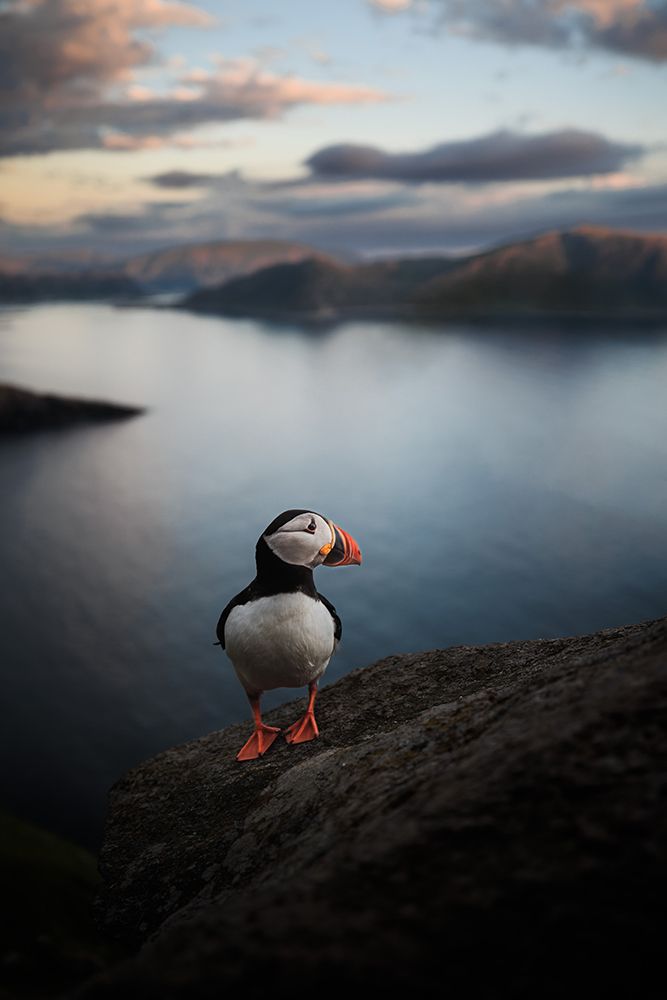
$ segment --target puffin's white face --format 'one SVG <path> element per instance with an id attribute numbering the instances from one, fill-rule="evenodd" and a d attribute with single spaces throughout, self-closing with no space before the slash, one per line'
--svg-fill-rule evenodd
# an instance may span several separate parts
<path id="1" fill-rule="evenodd" d="M 322 564 L 327 557 L 335 543 L 334 527 L 318 513 L 304 512 L 297 515 L 273 532 L 262 536 L 270 549 L 283 561 L 289 564 L 303 566 L 312 569 Z"/>

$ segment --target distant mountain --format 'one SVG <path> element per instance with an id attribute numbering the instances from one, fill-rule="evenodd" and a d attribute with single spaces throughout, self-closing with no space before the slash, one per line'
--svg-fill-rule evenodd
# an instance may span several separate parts
<path id="1" fill-rule="evenodd" d="M 238 315 L 326 318 L 372 314 L 426 316 L 495 316 L 528 314 L 627 315 L 667 315 L 667 236 L 625 233 L 595 227 L 581 227 L 570 231 L 550 233 L 466 258 L 455 259 L 441 258 L 397 260 L 349 266 L 323 259 L 271 267 L 244 278 L 193 294 L 183 303 L 193 310 Z"/>
<path id="2" fill-rule="evenodd" d="M 45 255 L 21 257 L 0 254 L 0 301 L 28 301 L 126 296 L 135 297 L 151 293 L 168 292 L 184 294 L 200 288 L 221 284 L 239 276 L 250 274 L 273 265 L 310 259 L 334 262 L 333 258 L 307 245 L 286 241 L 250 240 L 246 241 L 225 241 L 177 246 L 142 254 L 123 261 L 110 261 L 91 251 L 66 252 L 59 256 Z"/>
<path id="3" fill-rule="evenodd" d="M 189 295 L 183 304 L 192 310 L 233 315 L 326 319 L 341 316 L 493 317 L 529 315 L 667 316 L 667 236 L 638 234 L 584 226 L 567 231 L 550 233 L 463 258 L 432 257 L 399 259 L 350 264 L 300 243 L 265 240 L 220 242 L 172 247 L 113 263 L 90 253 L 63 254 L 62 260 L 0 256 L 0 301 L 27 302 L 55 299 L 134 298 L 159 291 Z"/>
<path id="4" fill-rule="evenodd" d="M 294 264 L 283 264 L 267 268 L 247 277 L 238 278 L 218 287 L 198 291 L 187 299 L 185 305 L 196 311 L 237 315 L 276 316 L 308 315 L 320 319 L 343 312 L 366 313 L 393 312 L 409 305 L 417 290 L 431 279 L 446 272 L 456 262 L 441 258 L 394 260 L 356 265 L 349 265 L 323 258 L 311 259 Z"/>
<path id="5" fill-rule="evenodd" d="M 29 269 L 29 261 L 21 258 L 16 258 L 6 254 L 0 254 L 0 275 L 13 275 L 26 273 Z"/>
<path id="6" fill-rule="evenodd" d="M 18 267 L 12 270 L 2 270 L 2 260 L 0 260 L 0 303 L 27 303 L 57 300 L 78 300 L 123 298 L 128 296 L 134 297 L 142 293 L 140 289 L 131 279 L 122 274 L 102 271 L 88 271 L 80 273 L 32 273 L 28 270 L 23 272 Z"/>
<path id="7" fill-rule="evenodd" d="M 435 278 L 419 290 L 414 301 L 420 310 L 437 314 L 452 312 L 510 313 L 543 312 L 594 314 L 667 312 L 667 236 L 626 233 L 595 227 L 580 227 L 569 231 L 548 233 L 527 241 L 513 244 L 469 258 L 448 273 Z"/>
<path id="8" fill-rule="evenodd" d="M 250 240 L 246 241 L 226 241 L 179 246 L 147 253 L 130 259 L 122 265 L 122 272 L 143 289 L 151 292 L 168 291 L 188 292 L 201 287 L 217 285 L 242 275 L 246 275 L 276 264 L 300 261 L 309 258 L 333 261 L 333 259 L 306 245 L 285 241 Z"/>
<path id="9" fill-rule="evenodd" d="M 87 249 L 83 250 L 65 250 L 20 256 L 16 256 L 0 252 L 0 274 L 27 274 L 43 276 L 47 275 L 97 273 L 117 273 L 118 267 L 116 259 L 94 250 Z"/>

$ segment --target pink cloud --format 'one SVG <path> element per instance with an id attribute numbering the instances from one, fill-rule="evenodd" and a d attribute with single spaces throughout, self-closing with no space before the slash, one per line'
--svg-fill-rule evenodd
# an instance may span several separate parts
<path id="1" fill-rule="evenodd" d="M 136 69 L 160 60 L 152 36 L 169 25 L 203 28 L 211 22 L 210 16 L 195 5 L 167 0 L 18 0 L 9 7 L 0 5 L 0 156 L 80 149 L 134 150 L 158 147 L 201 125 L 235 120 L 275 118 L 296 105 L 351 105 L 386 100 L 386 95 L 367 86 L 307 80 L 264 72 L 254 59 L 219 60 L 215 70 L 183 72 L 166 94 L 138 85 Z"/>
<path id="2" fill-rule="evenodd" d="M 33 107 L 39 100 L 48 108 L 61 107 L 97 96 L 102 84 L 127 78 L 136 67 L 147 64 L 156 57 L 155 49 L 147 37 L 137 38 L 136 29 L 159 29 L 173 25 L 203 27 L 211 22 L 210 16 L 194 5 L 168 0 L 68 0 L 18 0 L 0 13 L 0 93 L 14 108 L 23 104 Z"/>
<path id="3" fill-rule="evenodd" d="M 357 85 L 312 81 L 293 76 L 279 76 L 263 70 L 258 62 L 252 59 L 219 59 L 217 71 L 209 73 L 198 69 L 183 77 L 183 83 L 197 84 L 201 89 L 201 100 L 223 105 L 234 105 L 240 109 L 255 110 L 258 117 L 271 117 L 290 107 L 303 104 L 325 105 L 375 103 L 387 100 L 387 95 L 377 89 Z"/>

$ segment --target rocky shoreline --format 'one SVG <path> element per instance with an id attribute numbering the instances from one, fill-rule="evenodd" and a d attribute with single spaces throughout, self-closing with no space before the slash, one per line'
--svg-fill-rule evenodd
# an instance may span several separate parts
<path id="1" fill-rule="evenodd" d="M 53 428 L 57 428 L 79 423 L 107 421 L 130 418 L 145 413 L 144 408 L 102 401 L 64 397 L 53 394 L 40 394 L 10 385 L 0 385 L 0 434 L 14 434 Z"/>
<path id="2" fill-rule="evenodd" d="M 112 790 L 101 868 L 104 884 L 96 912 L 105 931 L 140 951 L 88 983 L 75 995 L 104 999 L 140 989 L 143 998 L 213 998 L 234 990 L 248 996 L 292 997 L 301 988 L 327 996 L 353 987 L 445 992 L 453 987 L 482 998 L 658 995 L 665 933 L 664 900 L 667 884 L 667 618 L 580 637 L 449 649 L 389 658 L 352 673 L 320 693 L 318 718 L 322 735 L 317 742 L 292 748 L 280 740 L 261 761 L 238 765 L 233 756 L 249 729 L 243 723 L 163 753 L 126 775 Z M 267 721 L 285 727 L 299 714 L 301 701 L 269 713 Z"/>

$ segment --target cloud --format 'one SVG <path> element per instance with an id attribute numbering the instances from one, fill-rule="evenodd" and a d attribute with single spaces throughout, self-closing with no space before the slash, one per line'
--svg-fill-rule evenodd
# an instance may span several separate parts
<path id="1" fill-rule="evenodd" d="M 9 0 L 0 7 L 0 127 L 4 136 L 0 142 L 0 154 L 78 148 L 81 144 L 75 128 L 67 123 L 66 116 L 77 108 L 88 108 L 90 114 L 106 89 L 131 80 L 133 71 L 154 61 L 157 56 L 148 34 L 172 25 L 202 27 L 211 22 L 209 15 L 189 4 L 164 0 L 76 0 Z"/>
<path id="2" fill-rule="evenodd" d="M 293 76 L 279 76 L 263 70 L 255 59 L 242 58 L 238 59 L 218 59 L 218 69 L 212 73 L 194 71 L 183 77 L 183 82 L 200 87 L 200 92 L 197 99 L 214 105 L 229 106 L 236 117 L 276 117 L 287 108 L 303 104 L 325 105 L 375 103 L 388 100 L 387 95 L 377 89 L 364 86 L 307 80 Z"/>
<path id="3" fill-rule="evenodd" d="M 144 35 L 140 38 L 134 33 L 174 25 L 202 27 L 211 22 L 209 15 L 189 4 L 154 0 L 87 0 L 9 0 L 0 7 L 0 93 L 13 113 L 29 112 L 39 104 L 49 111 L 97 98 L 101 85 L 126 79 L 134 68 L 147 64 L 156 57 L 154 48 Z"/>
<path id="4" fill-rule="evenodd" d="M 99 247 L 117 257 L 172 245 L 230 239 L 292 239 L 333 251 L 365 255 L 408 254 L 416 252 L 462 252 L 529 236 L 550 229 L 571 227 L 583 223 L 653 232 L 667 230 L 667 183 L 626 188 L 587 182 L 529 196 L 519 195 L 505 185 L 471 188 L 442 185 L 413 185 L 407 192 L 389 183 L 367 182 L 320 184 L 302 188 L 297 196 L 277 197 L 274 185 L 251 183 L 236 173 L 219 177 L 201 199 L 176 202 L 161 201 L 114 213 L 88 213 L 77 218 L 69 227 L 0 225 L 0 249 L 8 253 Z"/>
<path id="5" fill-rule="evenodd" d="M 107 246 L 109 239 L 119 238 L 123 240 L 129 237 L 134 240 L 136 234 L 144 238 L 148 235 L 153 237 L 163 229 L 171 217 L 175 217 L 179 210 L 187 207 L 188 203 L 170 202 L 152 202 L 135 212 L 109 213 L 87 213 L 78 217 L 75 221 L 76 228 L 85 232 L 88 236 L 103 237 Z"/>
<path id="6" fill-rule="evenodd" d="M 196 173 L 183 170 L 172 170 L 146 178 L 150 183 L 157 187 L 171 189 L 177 189 L 198 188 L 208 185 L 216 179 L 216 175 L 208 174 Z"/>
<path id="7" fill-rule="evenodd" d="M 533 197 L 514 197 L 504 201 L 476 198 L 469 201 L 450 189 L 423 190 L 418 202 L 370 214 L 357 213 L 296 219 L 290 214 L 290 235 L 300 240 L 335 251 L 360 253 L 365 255 L 408 254 L 418 252 L 467 252 L 531 236 L 547 230 L 568 228 L 584 223 L 649 232 L 667 231 L 667 184 L 637 188 L 617 189 L 572 188 Z"/>
<path id="8" fill-rule="evenodd" d="M 404 10 L 412 6 L 412 0 L 370 0 L 371 5 L 387 13 L 395 13 L 399 11 Z"/>
<path id="9" fill-rule="evenodd" d="M 159 189 L 182 190 L 206 189 L 208 201 L 230 197 L 243 199 L 247 206 L 253 206 L 263 214 L 298 219 L 319 218 L 347 215 L 366 215 L 384 212 L 390 209 L 415 203 L 415 194 L 413 189 L 391 183 L 367 181 L 345 183 L 305 184 L 298 182 L 251 182 L 246 180 L 239 171 L 230 171 L 220 174 L 199 173 L 175 169 L 143 179 Z"/>
<path id="10" fill-rule="evenodd" d="M 424 151 L 399 154 L 385 152 L 375 147 L 346 144 L 330 146 L 316 152 L 306 162 L 314 176 L 332 178 L 373 178 L 408 182 L 485 183 L 496 181 L 539 180 L 596 175 L 616 172 L 627 162 L 640 156 L 644 147 L 613 142 L 598 134 L 571 129 L 530 136 L 509 131 L 500 131 L 475 139 L 444 143 Z"/>
<path id="11" fill-rule="evenodd" d="M 667 60 L 667 0 L 435 0 L 438 20 L 445 29 L 462 36 L 511 44 L 515 43 L 560 48 L 598 49 L 657 62 Z M 420 8 L 421 4 L 389 0 L 367 0 L 374 8 L 393 14 L 408 8 Z"/>
<path id="12" fill-rule="evenodd" d="M 101 141 L 102 148 L 112 151 L 119 151 L 124 152 L 168 147 L 183 150 L 210 148 L 232 148 L 252 145 L 254 141 L 251 137 L 229 139 L 217 138 L 204 138 L 201 134 L 171 133 L 164 135 L 149 134 L 137 135 L 131 135 L 125 132 L 103 129 L 98 137 Z"/>
<path id="13" fill-rule="evenodd" d="M 323 218 L 355 215 L 364 217 L 415 204 L 414 193 L 404 188 L 396 189 L 396 185 L 390 185 L 390 190 L 375 190 L 362 187 L 355 191 L 349 191 L 347 184 L 344 189 L 315 191 L 306 189 L 293 197 L 274 199 L 265 196 L 261 203 L 262 210 L 294 219 Z"/>
<path id="14" fill-rule="evenodd" d="M 170 90 L 162 94 L 136 84 L 136 70 L 161 61 L 153 40 L 156 32 L 172 25 L 201 28 L 210 23 L 211 17 L 194 5 L 160 0 L 7 0 L 0 5 L 0 156 L 47 153 L 55 150 L 102 149 L 121 151 L 160 147 L 173 139 L 183 142 L 182 133 L 202 125 L 241 119 L 272 119 L 299 105 L 350 105 L 386 100 L 385 94 L 369 87 L 314 81 L 264 72 L 255 60 L 220 60 L 213 71 L 181 71 Z"/>

